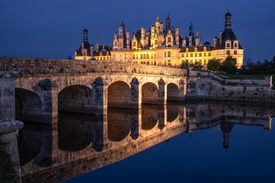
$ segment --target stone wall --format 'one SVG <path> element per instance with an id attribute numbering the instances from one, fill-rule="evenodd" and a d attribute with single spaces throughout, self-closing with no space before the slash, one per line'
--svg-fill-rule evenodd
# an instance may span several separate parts
<path id="1" fill-rule="evenodd" d="M 106 61 L 77 60 L 48 59 L 21 58 L 0 57 L 0 70 L 19 71 L 21 77 L 31 76 L 50 75 L 61 75 L 82 74 L 98 72 L 100 73 L 104 72 L 115 73 L 131 73 L 148 74 L 155 75 L 178 76 L 187 76 L 187 70 L 183 69 L 160 66 L 140 64 L 135 64 L 122 62 Z"/>
<path id="2" fill-rule="evenodd" d="M 208 100 L 231 101 L 258 102 L 275 103 L 275 92 L 272 88 L 272 76 L 267 76 L 263 79 L 236 79 L 224 77 L 208 71 L 189 71 L 189 78 L 187 84 L 187 90 L 186 99 L 189 100 L 201 100 L 199 99 Z"/>

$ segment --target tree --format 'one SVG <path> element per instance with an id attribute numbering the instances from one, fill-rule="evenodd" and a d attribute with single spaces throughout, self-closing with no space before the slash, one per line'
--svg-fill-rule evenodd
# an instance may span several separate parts
<path id="1" fill-rule="evenodd" d="M 189 65 L 187 60 L 183 61 L 182 60 L 181 67 L 182 68 L 190 66 Z"/>
<path id="2" fill-rule="evenodd" d="M 67 59 L 72 60 L 72 56 L 70 54 L 67 58 Z"/>
<path id="3" fill-rule="evenodd" d="M 207 65 L 207 69 L 210 70 L 215 71 L 219 71 L 221 66 L 221 60 L 219 59 L 214 58 L 214 59 L 209 60 L 208 64 Z"/>
<path id="4" fill-rule="evenodd" d="M 228 56 L 222 63 L 221 66 L 220 70 L 221 70 L 227 73 L 235 73 L 237 72 L 236 59 L 235 60 L 232 56 Z"/>
<path id="5" fill-rule="evenodd" d="M 193 69 L 196 70 L 202 70 L 203 67 L 201 63 L 196 61 L 193 66 Z"/>

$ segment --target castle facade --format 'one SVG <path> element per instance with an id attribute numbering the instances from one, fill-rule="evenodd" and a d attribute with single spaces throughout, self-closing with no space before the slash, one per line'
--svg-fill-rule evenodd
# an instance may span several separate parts
<path id="1" fill-rule="evenodd" d="M 130 39 L 130 33 L 125 31 L 125 26 L 123 22 L 119 27 L 119 33 L 115 32 L 114 35 L 113 46 L 105 45 L 105 46 L 97 44 L 95 52 L 93 45 L 90 45 L 88 41 L 88 32 L 85 28 L 83 32 L 83 41 L 79 49 L 75 51 L 75 59 L 78 60 L 107 60 L 133 63 L 157 65 L 163 65 L 177 67 L 181 66 L 183 62 L 189 65 L 198 62 L 205 66 L 206 66 L 209 60 L 215 58 L 225 60 L 228 56 L 232 56 L 236 61 L 239 68 L 243 63 L 243 49 L 231 28 L 231 15 L 228 11 L 225 16 L 225 27 L 223 32 L 220 32 L 219 38 L 215 36 L 213 46 L 208 42 L 203 43 L 198 31 L 194 32 L 194 27 L 192 24 L 189 28 L 189 32 L 188 36 L 187 33 L 182 37 L 179 32 L 179 28 L 171 27 L 171 20 L 168 16 L 165 22 L 165 28 L 163 22 L 160 22 L 158 15 L 155 24 L 150 27 L 150 30 L 146 31 L 144 27 L 143 27 L 135 33 L 132 33 L 132 39 Z"/>

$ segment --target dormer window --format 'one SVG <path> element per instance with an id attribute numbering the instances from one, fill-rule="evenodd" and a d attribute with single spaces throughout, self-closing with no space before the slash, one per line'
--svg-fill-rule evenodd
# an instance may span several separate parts
<path id="1" fill-rule="evenodd" d="M 136 46 L 136 42 L 133 42 L 133 46 Z"/>
<path id="2" fill-rule="evenodd" d="M 171 37 L 169 37 L 168 40 L 168 42 L 171 42 Z"/>
<path id="3" fill-rule="evenodd" d="M 231 47 L 230 46 L 230 43 L 227 43 L 227 48 Z"/>

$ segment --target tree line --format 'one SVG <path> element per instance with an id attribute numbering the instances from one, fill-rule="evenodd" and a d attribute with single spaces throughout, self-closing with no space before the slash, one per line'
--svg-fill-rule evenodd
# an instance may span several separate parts
<path id="1" fill-rule="evenodd" d="M 265 60 L 262 62 L 258 61 L 255 63 L 251 62 L 251 59 L 246 66 L 242 65 L 239 69 L 237 66 L 236 59 L 232 58 L 232 56 L 228 56 L 225 60 L 214 58 L 210 60 L 209 61 L 207 65 L 207 69 L 218 73 L 239 74 L 249 75 L 262 74 L 270 75 L 275 74 L 275 55 L 272 60 Z M 202 64 L 203 63 L 197 62 L 190 64 L 186 61 L 185 61 L 183 62 L 182 63 L 182 68 L 185 67 L 193 67 L 193 69 L 197 70 L 201 70 L 204 68 Z"/>

